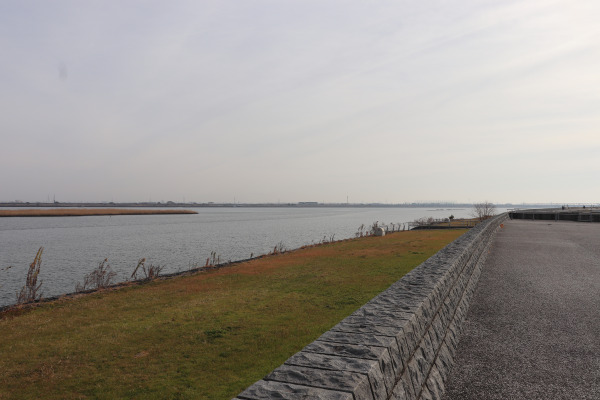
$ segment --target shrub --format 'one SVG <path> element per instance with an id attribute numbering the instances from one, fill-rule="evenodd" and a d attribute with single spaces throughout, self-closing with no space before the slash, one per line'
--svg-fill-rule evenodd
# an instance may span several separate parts
<path id="1" fill-rule="evenodd" d="M 481 203 L 477 203 L 473 205 L 472 216 L 477 217 L 481 221 L 490 218 L 495 215 L 495 208 L 496 208 L 494 204 L 488 201 L 485 201 Z"/>
<path id="2" fill-rule="evenodd" d="M 158 278 L 164 267 L 165 266 L 160 266 L 151 264 L 147 266 L 145 263 L 147 259 L 143 258 L 138 261 L 138 263 L 131 276 L 131 279 L 138 280 L 137 272 L 140 271 L 144 274 L 141 280 L 152 280 Z M 141 266 L 141 271 L 140 269 Z"/>
<path id="3" fill-rule="evenodd" d="M 21 304 L 35 301 L 40 300 L 42 295 L 39 290 L 42 285 L 41 281 L 38 285 L 37 280 L 39 275 L 42 259 L 43 247 L 40 247 L 35 257 L 33 262 L 30 264 L 26 279 L 26 282 L 21 291 L 17 293 L 17 304 Z"/>
<path id="4" fill-rule="evenodd" d="M 274 255 L 283 253 L 287 251 L 287 249 L 284 244 L 283 241 L 280 241 L 274 248 L 271 254 L 273 254 Z"/>
<path id="5" fill-rule="evenodd" d="M 221 263 L 220 256 L 214 251 L 212 251 L 210 257 L 206 259 L 206 262 L 205 267 L 210 267 L 219 265 Z"/>
<path id="6" fill-rule="evenodd" d="M 364 224 L 360 224 L 362 225 L 360 226 L 355 234 L 356 237 L 363 237 L 365 235 L 365 231 L 364 233 L 365 228 Z"/>
<path id="7" fill-rule="evenodd" d="M 108 259 L 104 259 L 94 270 L 85 276 L 83 284 L 77 283 L 75 291 L 79 292 L 91 289 L 99 289 L 107 287 L 112 284 L 116 274 L 112 269 L 108 263 Z"/>

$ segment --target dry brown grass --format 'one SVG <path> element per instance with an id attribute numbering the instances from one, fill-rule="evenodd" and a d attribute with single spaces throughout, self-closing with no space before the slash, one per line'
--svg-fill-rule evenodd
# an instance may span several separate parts
<path id="1" fill-rule="evenodd" d="M 40 247 L 36 255 L 34 261 L 30 265 L 26 279 L 26 283 L 18 294 L 17 297 L 17 304 L 21 304 L 36 301 L 40 299 L 42 295 L 39 290 L 42 284 L 41 281 L 38 285 L 37 281 L 39 274 L 41 266 L 42 259 L 43 247 Z"/>
<path id="2" fill-rule="evenodd" d="M 69 216 L 101 216 L 124 215 L 143 215 L 166 214 L 197 214 L 197 211 L 177 209 L 113 209 L 109 208 L 105 209 L 98 209 L 78 208 L 74 209 L 67 208 L 63 209 L 29 209 L 7 210 L 0 210 L 0 217 L 45 217 L 58 216 L 62 217 Z"/>

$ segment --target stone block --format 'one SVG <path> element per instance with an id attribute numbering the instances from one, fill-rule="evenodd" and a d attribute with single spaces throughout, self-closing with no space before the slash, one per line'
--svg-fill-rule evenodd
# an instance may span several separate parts
<path id="1" fill-rule="evenodd" d="M 377 360 L 381 369 L 382 373 L 388 376 L 395 376 L 396 372 L 393 366 L 390 354 L 386 348 L 373 346 L 347 344 L 343 343 L 331 343 L 317 340 L 307 346 L 301 351 L 321 354 L 341 356 L 344 357 L 351 357 L 370 360 Z"/>
<path id="2" fill-rule="evenodd" d="M 390 400 L 407 400 L 412 399 L 409 394 L 407 394 L 405 389 L 403 385 L 402 385 L 400 381 L 395 387 L 390 397 Z"/>
<path id="3" fill-rule="evenodd" d="M 424 385 L 431 366 L 433 365 L 434 359 L 428 359 L 426 354 L 423 348 L 419 348 L 415 354 L 414 358 L 416 359 L 418 367 L 424 379 L 418 383 L 421 385 Z"/>
<path id="4" fill-rule="evenodd" d="M 419 308 L 412 316 L 407 327 L 412 330 L 416 340 L 415 347 L 416 347 L 424 334 L 428 325 L 430 321 L 424 317 L 420 309 Z"/>
<path id="5" fill-rule="evenodd" d="M 454 311 L 455 307 L 454 307 L 449 299 L 446 299 L 446 300 L 442 306 L 439 314 L 441 318 L 444 329 L 448 328 L 447 327 L 450 323 L 454 315 Z"/>
<path id="6" fill-rule="evenodd" d="M 345 323 L 357 325 L 361 325 L 384 326 L 393 327 L 397 329 L 402 329 L 409 324 L 405 316 L 400 316 L 396 317 L 388 315 L 377 316 L 375 315 L 362 316 L 360 315 L 352 315 L 346 318 L 341 322 Z"/>
<path id="7" fill-rule="evenodd" d="M 437 400 L 437 399 L 433 397 L 433 396 L 428 389 L 427 386 L 423 386 L 421 391 L 419 399 L 422 400 Z"/>
<path id="8" fill-rule="evenodd" d="M 422 320 L 427 323 L 426 324 L 426 325 L 432 320 L 435 313 L 437 311 L 435 306 L 429 296 L 428 298 L 425 298 L 419 310 L 422 315 L 423 315 Z"/>
<path id="9" fill-rule="evenodd" d="M 262 380 L 252 385 L 236 397 L 241 400 L 268 400 L 272 399 L 291 400 L 309 399 L 336 400 L 354 400 L 352 393 L 323 389 L 313 387 L 277 382 L 270 382 Z"/>
<path id="10" fill-rule="evenodd" d="M 405 339 L 410 353 L 412 357 L 412 355 L 418 346 L 419 342 L 420 342 L 421 338 L 417 336 L 413 329 L 413 325 L 412 324 L 408 324 L 404 329 L 404 333 Z"/>
<path id="11" fill-rule="evenodd" d="M 343 321 L 333 327 L 331 331 L 343 332 L 359 334 L 371 334 L 380 336 L 384 336 L 395 337 L 402 332 L 402 328 L 393 327 L 367 324 L 355 324 Z"/>
<path id="12" fill-rule="evenodd" d="M 416 394 L 413 386 L 411 380 L 410 375 L 408 369 L 407 369 L 400 380 L 397 384 L 397 386 L 400 385 L 403 387 L 404 391 L 409 399 L 414 399 L 416 398 Z"/>
<path id="13" fill-rule="evenodd" d="M 420 349 L 422 352 L 423 358 L 429 363 L 433 363 L 437 350 L 438 349 L 433 347 L 431 337 L 429 331 L 424 335 L 420 345 Z"/>
<path id="14" fill-rule="evenodd" d="M 384 292 L 367 303 L 367 306 L 375 305 L 383 307 L 405 313 L 411 313 L 421 304 L 423 296 L 416 294 L 405 292 L 398 292 L 390 290 Z"/>
<path id="15" fill-rule="evenodd" d="M 434 399 L 441 399 L 444 392 L 444 386 L 443 379 L 438 370 L 435 364 L 431 369 L 426 384 L 429 391 L 432 395 Z"/>
<path id="16" fill-rule="evenodd" d="M 373 392 L 378 398 L 389 395 L 393 388 L 395 381 L 394 377 L 389 376 L 383 373 L 377 360 L 369 360 L 304 352 L 299 352 L 288 359 L 284 365 L 290 365 L 336 371 L 356 372 L 367 375 Z"/>
<path id="17" fill-rule="evenodd" d="M 434 320 L 434 321 L 429 332 L 432 342 L 433 348 L 437 350 L 441 344 L 444 338 L 445 334 L 445 330 L 441 322 L 441 318 L 438 314 Z"/>
<path id="18" fill-rule="evenodd" d="M 411 391 L 416 395 L 420 394 L 421 386 L 425 378 L 422 372 L 419 367 L 417 359 L 414 356 L 409 362 L 407 370 L 407 377 L 412 389 Z"/>
<path id="19" fill-rule="evenodd" d="M 321 341 L 336 343 L 345 343 L 359 345 L 366 345 L 386 348 L 388 351 L 392 360 L 392 365 L 396 374 L 399 374 L 403 367 L 403 362 L 401 359 L 401 353 L 396 338 L 392 337 L 369 334 L 362 334 L 338 332 L 330 330 L 317 339 Z"/>
<path id="20" fill-rule="evenodd" d="M 372 392 L 368 378 L 365 374 L 341 371 L 333 371 L 293 366 L 283 365 L 277 368 L 264 378 L 265 381 L 272 381 L 307 386 L 335 391 L 345 391 L 353 394 L 355 399 L 378 400 Z"/>
<path id="21" fill-rule="evenodd" d="M 370 303 L 362 307 L 349 316 L 356 316 L 367 317 L 369 316 L 382 317 L 380 316 L 393 318 L 401 320 L 407 320 L 413 315 L 410 313 L 400 311 L 390 310 L 390 308 L 376 303 Z"/>
<path id="22" fill-rule="evenodd" d="M 400 357 L 402 361 L 402 369 L 404 369 L 408 360 L 412 355 L 414 348 L 409 348 L 404 330 L 400 328 L 384 326 L 364 325 L 358 325 L 342 322 L 332 328 L 331 331 L 336 332 L 359 333 L 372 334 L 380 336 L 386 336 L 395 338 L 400 353 Z"/>

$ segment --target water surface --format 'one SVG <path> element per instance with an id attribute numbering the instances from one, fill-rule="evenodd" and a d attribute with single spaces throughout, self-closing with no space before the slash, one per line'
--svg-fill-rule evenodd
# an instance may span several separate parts
<path id="1" fill-rule="evenodd" d="M 361 224 L 370 225 L 376 221 L 387 223 L 406 223 L 421 217 L 445 218 L 450 216 L 469 217 L 470 209 L 386 208 L 196 208 L 198 214 L 178 215 L 93 216 L 75 217 L 24 217 L 0 218 L 0 306 L 15 303 L 15 293 L 23 286 L 28 268 L 40 246 L 44 247 L 43 259 L 40 276 L 44 296 L 51 296 L 74 291 L 76 285 L 105 258 L 116 273 L 119 281 L 128 279 L 140 258 L 146 258 L 148 263 L 164 266 L 164 273 L 177 272 L 204 265 L 211 252 L 217 253 L 223 261 L 244 259 L 269 252 L 280 243 L 290 249 L 317 242 L 333 236 L 337 239 L 353 237 Z"/>

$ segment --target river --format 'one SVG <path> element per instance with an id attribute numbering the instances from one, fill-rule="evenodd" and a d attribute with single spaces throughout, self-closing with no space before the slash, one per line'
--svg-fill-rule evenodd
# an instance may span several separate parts
<path id="1" fill-rule="evenodd" d="M 220 256 L 221 262 L 240 260 L 270 252 L 277 245 L 292 249 L 333 237 L 337 240 L 354 237 L 360 225 L 370 226 L 375 221 L 386 223 L 407 223 L 422 217 L 446 218 L 452 215 L 456 217 L 469 217 L 471 210 L 463 208 L 428 209 L 421 208 L 238 208 L 196 208 L 198 214 L 176 215 L 93 216 L 85 217 L 24 217 L 0 218 L 0 307 L 16 302 L 16 292 L 24 285 L 27 270 L 39 247 L 44 247 L 40 277 L 44 297 L 73 292 L 77 284 L 105 258 L 117 275 L 116 281 L 128 280 L 140 258 L 146 258 L 146 264 L 165 266 L 162 273 L 173 273 L 204 265 L 213 252 Z"/>

